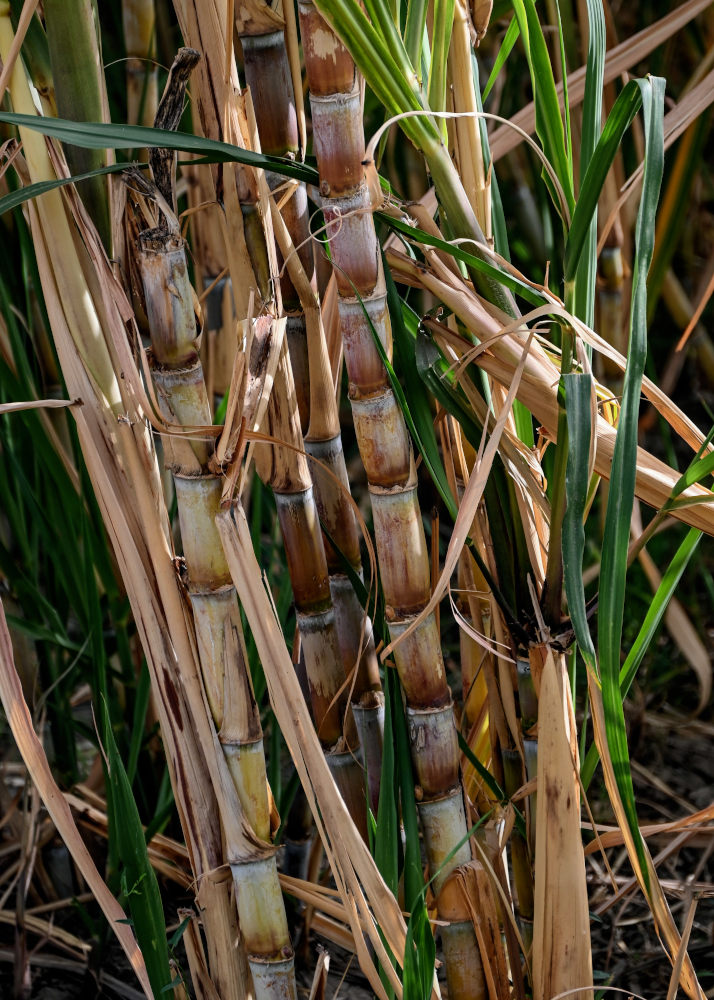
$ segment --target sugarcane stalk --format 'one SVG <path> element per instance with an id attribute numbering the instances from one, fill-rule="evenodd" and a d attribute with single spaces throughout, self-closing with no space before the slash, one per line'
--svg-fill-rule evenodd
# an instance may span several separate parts
<path id="1" fill-rule="evenodd" d="M 430 565 L 417 493 L 417 480 L 409 434 L 372 336 L 371 324 L 391 358 L 392 344 L 380 250 L 373 224 L 369 194 L 363 171 L 364 148 L 359 79 L 352 59 L 311 2 L 300 2 L 299 11 L 311 103 L 315 150 L 320 174 L 320 186 L 340 298 L 339 305 L 355 432 L 369 483 L 378 558 L 391 638 L 397 640 L 430 599 Z M 451 871 L 471 858 L 459 771 L 458 743 L 436 621 L 432 613 L 393 652 L 405 695 L 420 812 L 430 870 L 435 873 L 448 855 L 463 841 L 434 883 L 438 910 L 440 889 Z M 472 988 L 475 980 L 482 987 L 482 978 L 477 974 L 459 985 L 454 975 L 454 996 L 458 998 L 481 995 Z M 471 929 L 473 964 L 477 959 L 476 941 Z"/>
<path id="2" fill-rule="evenodd" d="M 154 0 L 122 0 L 122 22 L 127 59 L 126 64 L 127 98 L 127 120 L 129 124 L 152 125 L 158 105 L 158 67 L 155 62 L 156 44 L 156 17 Z"/>
<path id="3" fill-rule="evenodd" d="M 208 468 L 213 449 L 211 439 L 183 440 L 166 436 L 165 457 L 174 477 L 190 600 L 193 609 L 198 649 L 208 701 L 243 811 L 258 839 L 270 842 L 270 814 L 260 720 L 248 670 L 237 599 L 214 520 L 220 508 L 222 479 Z M 161 410 L 166 422 L 197 427 L 210 425 L 210 409 L 197 348 L 197 337 L 183 241 L 177 234 L 164 234 L 153 231 L 142 232 L 139 243 L 139 266 L 143 282 L 152 341 L 152 368 Z M 237 892 L 239 916 L 257 997 L 293 996 L 295 991 L 290 941 L 273 854 L 255 861 L 232 861 L 231 867 Z M 262 909 L 256 906 L 256 892 L 265 905 Z M 277 993 L 270 983 L 280 984 Z"/>
<path id="4" fill-rule="evenodd" d="M 223 482 L 210 465 L 216 441 L 199 435 L 188 438 L 166 435 L 164 445 L 166 464 L 173 474 L 186 569 L 188 591 L 193 611 L 198 650 L 207 697 L 220 742 L 245 817 L 258 841 L 270 846 L 270 808 L 259 711 L 253 694 L 237 598 L 215 522 L 220 506 Z M 167 423 L 191 428 L 210 427 L 211 412 L 198 349 L 198 339 L 184 242 L 168 215 L 159 227 L 140 232 L 137 249 L 151 340 L 150 362 L 161 413 Z M 293 955 L 273 850 L 265 850 L 259 858 L 230 858 L 242 934 L 245 940 L 256 997 L 261 1000 L 295 996 Z M 198 59 L 194 50 L 182 50 L 174 63 L 157 115 L 157 127 L 177 127 L 189 74 Z M 173 157 L 152 150 L 151 167 L 166 203 L 173 204 Z"/>
<path id="5" fill-rule="evenodd" d="M 198 882 L 223 864 L 222 837 L 217 810 L 220 780 L 210 759 L 214 749 L 205 742 L 204 703 L 193 682 L 194 653 L 184 623 L 184 615 L 162 521 L 155 464 L 143 421 L 129 395 L 124 398 L 115 359 L 117 327 L 125 338 L 125 319 L 107 309 L 108 300 L 96 297 L 101 280 L 111 285 L 112 274 L 91 226 L 83 231 L 91 246 L 79 241 L 61 192 L 51 190 L 31 202 L 30 210 L 33 240 L 37 246 L 41 280 L 61 364 L 69 390 L 84 397 L 86 412 L 77 420 L 80 439 L 97 496 L 125 580 L 152 678 L 170 774 L 193 871 Z M 23 152 L 32 183 L 57 180 L 42 134 L 22 128 Z M 246 988 L 235 948 L 225 954 L 215 981 L 222 983 L 222 997 L 243 1000 Z M 9 86 L 15 111 L 31 116 L 36 112 L 20 60 L 15 64 Z M 206 926 L 219 927 L 225 922 L 225 893 L 204 895 Z M 14 38 L 7 3 L 0 3 L 0 55 L 5 63 Z M 175 635 L 159 637 L 159 623 L 179 622 Z M 237 828 L 234 823 L 226 840 L 233 844 Z M 112 488 L 118 484 L 125 491 L 117 497 Z M 105 267 L 99 281 L 94 268 Z M 178 679 L 179 661 L 185 676 Z M 137 572 L 131 567 L 135 562 L 143 568 Z M 116 452 L 105 456 L 102 447 Z M 126 419 L 129 411 L 137 419 Z M 121 469 L 120 478 L 111 479 Z"/>
<path id="6" fill-rule="evenodd" d="M 44 7 L 57 110 L 60 117 L 80 121 L 109 122 L 109 114 L 100 45 L 99 27 L 95 19 L 95 10 L 91 0 L 48 0 Z M 107 249 L 111 254 L 112 237 L 108 180 L 106 176 L 97 176 L 82 182 L 78 189 Z M 66 155 L 72 174 L 85 173 L 102 167 L 113 161 L 113 153 L 109 150 L 84 149 L 77 146 L 69 146 Z"/>
<path id="7" fill-rule="evenodd" d="M 237 10 L 236 29 L 242 43 L 246 83 L 250 90 L 262 151 L 269 154 L 300 158 L 303 152 L 299 147 L 297 112 L 282 20 L 263 3 L 256 3 L 248 7 L 239 6 Z M 296 290 L 279 253 L 278 264 L 281 269 L 281 291 L 283 306 L 288 317 L 288 339 L 302 432 L 307 433 L 310 413 L 310 377 L 305 316 Z M 307 193 L 304 183 L 295 183 L 283 200 L 282 215 L 308 280 L 313 281 L 314 265 L 309 228 Z M 272 192 L 284 186 L 284 177 L 268 172 L 265 177 Z"/>
<path id="8" fill-rule="evenodd" d="M 296 184 L 280 216 L 273 212 L 273 222 L 281 258 L 286 261 L 281 287 L 284 308 L 288 314 L 289 347 L 306 450 L 317 461 L 310 466 L 319 513 L 328 535 L 324 539 L 341 652 L 348 672 L 360 665 L 351 691 L 354 704 L 368 691 L 379 689 L 379 677 L 369 619 L 362 630 L 363 613 L 350 582 L 341 565 L 339 552 L 349 561 L 356 574 L 362 575 L 357 524 L 349 498 L 349 487 L 318 299 L 314 293 L 315 270 L 310 236 L 306 189 L 303 183 Z M 279 156 L 301 156 L 298 122 L 301 109 L 301 95 L 295 94 L 286 45 L 286 25 L 276 28 L 273 13 L 269 16 L 262 1 L 248 8 L 241 6 L 235 24 L 242 41 L 246 78 L 251 90 L 262 151 Z M 284 182 L 280 176 L 267 174 L 268 185 L 274 190 Z"/>
<path id="9" fill-rule="evenodd" d="M 353 720 L 347 715 L 347 729 L 343 732 L 343 718 L 346 714 L 348 689 L 338 641 L 326 559 L 317 505 L 305 454 L 292 370 L 286 343 L 282 343 L 262 429 L 276 444 L 260 444 L 254 453 L 258 475 L 273 488 L 293 591 L 297 617 L 308 676 L 314 722 L 343 796 L 360 808 L 353 818 L 367 838 L 362 769 L 355 753 L 356 739 Z M 226 122 L 234 141 L 252 142 L 250 101 L 244 115 L 236 100 L 237 78 L 234 61 L 227 60 L 224 25 L 217 4 L 198 5 L 194 1 L 176 7 L 183 28 L 204 47 L 203 41 L 210 37 L 213 47 L 205 47 L 207 67 L 203 71 L 206 84 L 198 87 L 199 110 L 204 133 L 213 138 L 226 138 Z M 260 182 L 247 171 L 235 171 L 235 208 L 242 214 L 242 234 L 253 274 L 248 282 L 265 310 L 271 314 L 280 313 L 281 296 L 271 280 L 277 269 L 270 218 L 264 216 Z M 265 17 L 270 28 L 278 17 L 269 8 L 259 8 L 257 16 Z M 227 102 L 229 114 L 219 114 L 219 97 Z M 235 299 L 237 269 L 231 269 Z M 242 314 L 236 301 L 237 315 L 248 315 L 248 305 Z M 226 193 L 230 190 L 224 174 Z"/>

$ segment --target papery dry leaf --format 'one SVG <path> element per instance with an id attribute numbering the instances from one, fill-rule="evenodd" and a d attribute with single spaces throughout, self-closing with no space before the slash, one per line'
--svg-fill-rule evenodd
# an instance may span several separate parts
<path id="1" fill-rule="evenodd" d="M 578 989 L 570 995 L 576 1000 L 592 1000 L 592 966 L 587 888 L 584 857 L 580 827 L 580 794 L 574 763 L 577 753 L 575 724 L 564 657 L 547 650 L 541 676 L 538 721 L 538 789 L 537 802 L 533 952 L 534 1000 L 548 1000 L 557 994 Z"/>

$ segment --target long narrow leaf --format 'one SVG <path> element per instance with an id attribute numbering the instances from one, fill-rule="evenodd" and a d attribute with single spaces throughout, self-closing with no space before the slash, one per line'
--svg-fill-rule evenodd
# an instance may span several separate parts
<path id="1" fill-rule="evenodd" d="M 636 248 L 633 277 L 630 347 L 625 375 L 623 396 L 613 458 L 602 554 L 600 595 L 598 621 L 598 640 L 606 734 L 616 782 L 637 852 L 645 884 L 649 884 L 648 868 L 637 821 L 619 679 L 628 549 L 636 474 L 639 403 L 647 349 L 647 295 L 646 280 L 654 245 L 654 222 L 663 172 L 664 152 L 663 130 L 664 82 L 660 77 L 636 82 L 640 91 L 644 116 L 646 145 L 643 187 L 636 228 Z"/>
<path id="2" fill-rule="evenodd" d="M 552 165 L 564 191 L 571 213 L 574 205 L 571 174 L 571 165 L 568 158 L 565 135 L 551 61 L 541 26 L 532 0 L 513 0 L 513 6 L 525 47 L 535 99 L 536 129 L 546 156 Z M 555 206 L 559 208 L 559 202 L 548 175 L 544 173 L 544 178 L 553 198 Z"/>
<path id="3" fill-rule="evenodd" d="M 585 87 L 581 126 L 580 173 L 581 192 L 583 187 L 585 174 L 590 163 L 601 132 L 602 100 L 606 43 L 603 4 L 597 0 L 587 0 L 589 32 Z M 582 255 L 577 269 L 574 303 L 575 314 L 589 326 L 593 326 L 597 261 L 596 253 L 597 237 L 597 218 L 594 210 L 590 223 Z"/>
<path id="4" fill-rule="evenodd" d="M 119 857 L 123 866 L 128 901 L 136 936 L 144 957 L 149 978 L 156 998 L 162 996 L 171 982 L 163 907 L 155 874 L 148 857 L 144 833 L 132 791 L 112 731 L 106 701 L 103 705 L 104 730 L 107 743 L 106 748 L 114 809 L 118 820 L 115 831 Z"/>
<path id="5" fill-rule="evenodd" d="M 584 659 L 590 669 L 596 670 L 596 655 L 587 620 L 582 571 L 585 538 L 583 520 L 588 490 L 589 476 L 589 458 L 592 429 L 591 424 L 591 399 L 593 380 L 589 374 L 570 373 L 562 376 L 564 386 L 568 433 L 568 453 L 566 477 L 566 489 L 567 505 L 562 528 L 562 547 L 565 594 L 576 637 Z"/>
<path id="6" fill-rule="evenodd" d="M 454 0 L 434 0 L 434 5 L 432 43 L 432 54 L 428 86 L 428 99 L 430 108 L 434 111 L 442 111 L 446 109 L 447 63 L 454 16 Z M 442 136 L 446 134 L 445 123 L 442 123 Z"/>
<path id="7" fill-rule="evenodd" d="M 657 590 L 653 597 L 642 625 L 620 671 L 620 696 L 624 700 L 633 682 L 646 653 L 665 615 L 670 600 L 673 596 L 684 572 L 702 537 L 702 533 L 695 528 L 691 528 L 683 540 L 664 574 Z M 589 749 L 582 768 L 581 775 L 583 786 L 587 789 L 595 770 L 599 757 L 597 746 L 593 743 Z"/>
<path id="8" fill-rule="evenodd" d="M 318 183 L 317 170 L 299 162 L 246 150 L 221 141 L 208 139 L 186 133 L 146 127 L 117 124 L 75 122 L 62 119 L 4 112 L 0 112 L 0 122 L 31 129 L 73 145 L 90 148 L 133 149 L 143 147 L 158 147 L 200 154 L 216 162 L 237 162 L 260 169 L 267 169 L 306 183 Z"/>
<path id="9" fill-rule="evenodd" d="M 486 101 L 494 85 L 499 74 L 519 36 L 520 30 L 517 18 L 513 17 L 510 22 L 507 30 L 500 47 L 490 74 L 482 95 L 483 102 Z"/>
<path id="10" fill-rule="evenodd" d="M 581 184 L 580 195 L 573 214 L 565 248 L 564 261 L 564 276 L 566 283 L 573 280 L 597 204 L 608 172 L 618 151 L 624 134 L 642 104 L 642 86 L 645 81 L 632 80 L 625 87 L 618 97 L 610 113 Z"/>

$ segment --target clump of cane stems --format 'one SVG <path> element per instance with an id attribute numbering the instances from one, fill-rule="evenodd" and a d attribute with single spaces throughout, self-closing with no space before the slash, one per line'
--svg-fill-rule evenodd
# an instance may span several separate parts
<path id="1" fill-rule="evenodd" d="M 126 342 L 125 317 L 131 314 L 94 229 L 88 223 L 76 195 L 67 207 L 60 191 L 48 191 L 31 204 L 31 227 L 50 324 L 68 391 L 85 402 L 76 418 L 80 444 L 125 582 L 152 679 L 168 763 L 207 931 L 210 974 L 225 995 L 237 999 L 244 995 L 245 975 L 240 963 L 241 951 L 234 949 L 235 919 L 231 914 L 230 886 L 223 869 L 223 835 L 231 854 L 255 848 L 242 831 L 239 803 L 233 806 L 227 770 L 223 774 L 205 713 L 205 697 L 197 681 L 195 643 L 186 624 L 181 594 L 168 547 L 168 526 L 153 455 L 138 400 L 142 394 L 136 380 L 130 388 L 133 363 Z M 22 129 L 25 160 L 31 182 L 55 181 L 56 177 L 44 139 L 34 131 Z M 9 83 L 15 110 L 33 118 L 35 112 L 24 72 L 16 61 Z M 0 50 L 6 66 L 13 38 L 7 3 L 0 6 Z M 224 834 L 219 821 L 219 807 L 223 816 Z M 78 223 L 81 240 L 73 230 Z"/>
<path id="2" fill-rule="evenodd" d="M 186 569 L 188 594 L 192 606 L 204 685 L 218 736 L 247 821 L 257 840 L 264 843 L 263 857 L 231 860 L 240 924 L 257 999 L 295 996 L 294 961 L 271 840 L 270 809 L 260 717 L 252 689 L 238 603 L 215 523 L 224 483 L 212 466 L 215 439 L 199 436 L 194 439 L 164 436 L 165 461 L 173 476 Z M 137 240 L 138 264 L 142 279 L 152 348 L 151 369 L 161 412 L 167 424 L 194 429 L 211 427 L 211 411 L 202 370 L 185 247 L 175 219 L 174 154 L 166 150 L 151 150 L 150 159 L 154 179 L 164 206 L 158 227 L 141 231 Z M 188 78 L 199 57 L 195 50 L 183 49 L 175 59 L 154 126 L 175 130 L 180 118 Z"/>
<path id="3" fill-rule="evenodd" d="M 378 336 L 389 359 L 392 353 L 391 332 L 381 257 L 372 217 L 370 194 L 363 171 L 364 147 L 359 76 L 350 55 L 311 3 L 301 3 L 299 9 L 323 208 L 336 274 L 349 392 L 356 434 L 369 485 L 379 566 L 391 637 L 396 640 L 426 604 L 430 595 L 430 565 L 418 500 L 414 459 L 406 425 L 373 339 Z M 438 904 L 452 871 L 471 860 L 459 773 L 459 758 L 451 697 L 447 682 L 435 616 L 431 613 L 411 636 L 396 647 L 394 656 L 406 699 L 421 821 Z M 482 973 L 472 926 L 468 919 L 455 919 L 451 911 L 441 930 L 451 994 L 457 998 L 477 996 L 482 992 Z M 463 942 L 471 936 L 471 950 Z"/>
<path id="4" fill-rule="evenodd" d="M 354 725 L 348 717 L 347 731 L 342 731 L 348 692 L 329 583 L 329 575 L 315 494 L 305 452 L 287 342 L 279 324 L 271 327 L 272 342 L 266 348 L 273 358 L 273 386 L 261 422 L 248 430 L 262 430 L 274 444 L 260 444 L 253 452 L 259 476 L 273 488 L 293 591 L 316 728 L 339 786 L 366 838 L 367 833 L 361 765 L 351 746 L 355 743 Z M 226 221 L 240 239 L 240 267 L 230 261 L 230 278 L 235 302 L 236 289 L 250 287 L 266 322 L 283 311 L 279 285 L 272 277 L 277 271 L 267 189 L 260 190 L 262 181 L 245 170 L 234 172 L 231 168 L 220 175 L 227 207 Z M 227 128 L 233 141 L 258 145 L 251 107 L 237 92 L 237 75 L 230 45 L 226 46 L 225 26 L 209 5 L 188 4 L 180 18 L 186 39 L 212 39 L 197 96 L 202 128 L 213 138 L 225 136 Z M 223 94 L 228 112 L 219 117 L 214 101 Z M 247 317 L 252 307 L 236 302 L 236 314 Z"/>
<path id="5" fill-rule="evenodd" d="M 376 813 L 381 765 L 379 750 L 380 683 L 370 623 L 363 613 L 341 559 L 346 559 L 355 575 L 362 576 L 357 523 L 349 497 L 349 486 L 320 306 L 316 293 L 312 242 L 310 237 L 306 186 L 295 181 L 281 199 L 283 206 L 279 217 L 272 212 L 282 266 L 281 294 L 287 317 L 288 341 L 306 450 L 316 461 L 310 465 L 322 525 L 339 641 L 346 671 L 351 675 L 350 694 L 358 730 L 365 725 L 372 730 L 367 772 L 373 809 Z M 301 94 L 296 97 L 286 41 L 295 25 L 282 23 L 263 3 L 255 3 L 250 17 L 241 7 L 235 25 L 242 42 L 246 79 L 251 91 L 261 147 L 268 155 L 301 156 L 298 122 L 302 117 Z M 278 197 L 284 178 L 268 173 L 265 178 Z M 261 83 L 268 78 L 274 82 L 268 90 Z"/>

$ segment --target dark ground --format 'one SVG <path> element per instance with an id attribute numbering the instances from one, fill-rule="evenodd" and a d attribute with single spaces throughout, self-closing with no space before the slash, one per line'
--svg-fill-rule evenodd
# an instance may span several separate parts
<path id="1" fill-rule="evenodd" d="M 628 712 L 632 744 L 633 774 L 641 824 L 667 822 L 714 804 L 714 725 L 708 721 L 692 721 L 663 705 L 655 712 L 639 709 Z M 614 891 L 599 853 L 587 859 L 593 917 L 593 962 L 595 983 L 609 985 L 650 1000 L 666 1000 L 671 968 L 658 942 L 646 904 L 637 890 L 613 902 Z M 86 1000 L 97 998 L 134 1000 L 140 996 L 120 948 L 109 938 L 104 953 L 89 955 L 93 970 L 87 972 L 87 959 L 31 933 L 26 937 L 30 952 L 31 988 L 27 996 L 35 1000 Z M 705 833 L 699 833 L 663 860 L 657 867 L 678 927 L 682 928 L 691 905 L 696 902 L 689 952 L 705 992 L 714 996 L 714 821 Z M 331 959 L 327 996 L 365 1000 L 372 994 L 354 958 L 324 941 Z M 0 922 L 0 998 L 13 997 L 12 957 L 14 949 L 14 927 Z M 86 921 L 96 917 L 96 908 L 88 903 L 83 918 L 75 907 L 44 915 L 85 943 L 92 940 Z M 298 951 L 300 996 L 308 997 L 319 939 L 312 938 L 307 953 Z M 623 848 L 608 849 L 609 863 L 619 889 L 631 873 Z M 653 857 L 673 846 L 677 834 L 661 834 L 648 840 Z M 607 822 L 606 803 L 596 790 L 590 800 L 597 820 Z M 176 897 L 175 887 L 164 887 L 172 910 L 186 901 Z M 14 910 L 14 896 L 4 903 L 5 915 Z"/>

